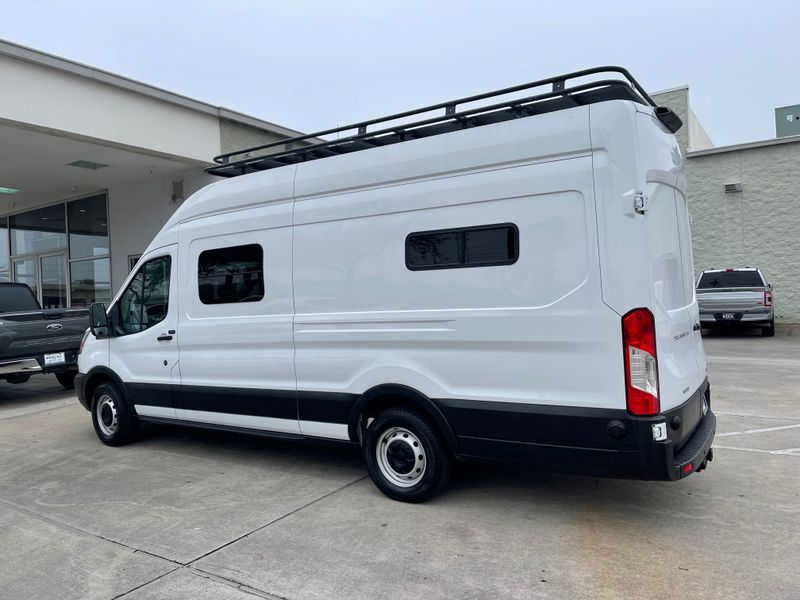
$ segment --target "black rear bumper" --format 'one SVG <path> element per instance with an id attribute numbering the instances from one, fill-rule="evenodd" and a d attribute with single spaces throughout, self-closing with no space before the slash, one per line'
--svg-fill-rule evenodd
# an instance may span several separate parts
<path id="1" fill-rule="evenodd" d="M 683 404 L 654 417 L 635 417 L 622 410 L 578 408 L 508 403 L 441 400 L 435 401 L 451 424 L 459 442 L 462 458 L 486 458 L 528 463 L 552 470 L 588 475 L 653 480 L 677 480 L 704 468 L 713 455 L 711 449 L 716 428 L 716 419 L 710 407 L 710 387 L 705 380 L 698 390 Z"/>

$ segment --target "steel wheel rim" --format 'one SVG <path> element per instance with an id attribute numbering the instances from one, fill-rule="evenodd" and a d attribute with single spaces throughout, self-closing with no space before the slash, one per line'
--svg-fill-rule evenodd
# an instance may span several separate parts
<path id="1" fill-rule="evenodd" d="M 119 421 L 116 406 L 114 400 L 109 395 L 105 394 L 98 399 L 96 410 L 96 420 L 101 431 L 105 436 L 110 437 L 114 435 L 118 429 Z"/>
<path id="2" fill-rule="evenodd" d="M 409 488 L 418 484 L 425 475 L 427 462 L 424 448 L 420 439 L 411 431 L 402 427 L 392 427 L 381 433 L 376 446 L 376 459 L 381 474 L 392 484 L 402 488 Z"/>

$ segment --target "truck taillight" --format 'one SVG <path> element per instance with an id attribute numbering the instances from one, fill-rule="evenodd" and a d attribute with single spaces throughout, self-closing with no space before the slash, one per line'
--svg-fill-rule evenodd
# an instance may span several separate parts
<path id="1" fill-rule="evenodd" d="M 764 292 L 764 306 L 767 307 L 771 307 L 772 305 L 772 295 L 771 291 L 768 290 Z"/>
<path id="2" fill-rule="evenodd" d="M 627 411 L 634 415 L 643 416 L 657 415 L 660 410 L 655 325 L 653 314 L 646 307 L 629 311 L 622 319 L 622 329 L 626 387 Z"/>

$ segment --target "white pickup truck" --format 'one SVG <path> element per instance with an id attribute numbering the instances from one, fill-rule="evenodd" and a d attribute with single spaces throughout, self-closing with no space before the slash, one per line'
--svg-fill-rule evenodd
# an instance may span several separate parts
<path id="1" fill-rule="evenodd" d="M 763 336 L 774 336 L 774 314 L 772 298 L 772 285 L 768 283 L 759 268 L 718 269 L 705 271 L 698 277 L 696 293 L 699 307 L 701 327 L 710 329 L 743 324 L 761 326 Z"/>

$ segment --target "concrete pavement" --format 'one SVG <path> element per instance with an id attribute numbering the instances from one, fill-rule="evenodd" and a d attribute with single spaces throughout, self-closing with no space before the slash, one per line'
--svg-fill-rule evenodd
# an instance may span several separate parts
<path id="1" fill-rule="evenodd" d="M 555 475 L 519 466 L 487 464 L 461 466 L 450 489 L 429 504 L 407 505 L 388 500 L 367 480 L 358 451 L 320 445 L 300 444 L 170 427 L 146 427 L 141 441 L 123 448 L 108 448 L 96 441 L 88 413 L 58 390 L 54 380 L 22 402 L 10 396 L 25 387 L 0 383 L 0 598 L 121 598 L 130 599 L 365 598 L 797 598 L 800 582 L 796 567 L 800 548 L 800 336 L 769 338 L 742 335 L 707 338 L 714 409 L 720 417 L 715 459 L 707 471 L 676 483 L 622 481 Z"/>

